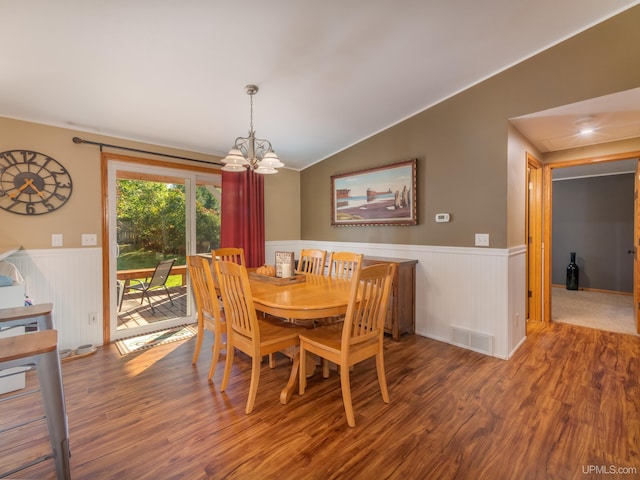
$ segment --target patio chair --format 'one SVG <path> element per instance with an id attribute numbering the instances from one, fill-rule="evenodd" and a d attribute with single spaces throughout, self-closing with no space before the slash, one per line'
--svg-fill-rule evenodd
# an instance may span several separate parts
<path id="1" fill-rule="evenodd" d="M 153 290 L 164 289 L 164 290 L 173 306 L 173 301 L 171 298 L 170 293 L 166 285 L 166 283 L 176 259 L 163 260 L 158 263 L 149 281 L 146 279 L 143 281 L 134 279 L 130 281 L 139 282 L 136 284 L 126 286 L 130 290 L 136 290 L 142 292 L 142 295 L 140 304 L 142 305 L 145 297 L 146 296 L 153 313 L 155 313 L 155 310 L 150 298 L 149 292 Z M 119 311 L 122 305 L 122 299 L 119 309 Z M 123 298 L 124 294 L 120 297 Z"/>

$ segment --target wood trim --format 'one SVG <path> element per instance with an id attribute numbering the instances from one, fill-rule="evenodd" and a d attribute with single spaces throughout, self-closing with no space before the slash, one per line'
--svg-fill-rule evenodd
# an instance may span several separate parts
<path id="1" fill-rule="evenodd" d="M 608 155 L 569 160 L 546 163 L 550 168 L 559 168 L 592 164 L 614 161 L 632 159 L 637 157 L 640 158 L 640 151 L 633 151 L 631 152 L 621 153 Z"/>
<path id="2" fill-rule="evenodd" d="M 543 191 L 543 164 L 527 151 L 526 157 L 528 174 L 525 179 L 526 203 L 525 242 L 527 246 L 527 290 L 526 295 L 528 319 L 542 322 L 543 290 L 542 286 L 543 282 L 542 274 L 543 270 L 542 245 Z M 531 291 L 531 298 L 527 295 Z"/>
<path id="3" fill-rule="evenodd" d="M 103 344 L 107 344 L 111 342 L 110 331 L 110 314 L 111 308 L 110 301 L 110 276 L 109 259 L 110 255 L 108 205 L 108 162 L 109 156 L 103 152 L 101 155 L 101 186 L 102 208 L 102 260 L 103 310 Z"/>
<path id="4" fill-rule="evenodd" d="M 552 169 L 592 164 L 613 161 L 640 158 L 640 151 L 632 151 L 630 152 L 599 156 L 563 161 L 548 163 L 544 164 L 543 180 L 544 198 L 543 214 L 544 258 L 544 305 L 543 310 L 544 320 L 550 322 L 552 309 L 551 300 L 552 287 L 551 280 L 552 256 Z M 638 274 L 634 265 L 634 278 Z M 640 320 L 638 320 L 638 327 L 640 332 Z M 636 224 L 639 220 L 636 218 Z"/>
<path id="5" fill-rule="evenodd" d="M 543 321 L 551 322 L 552 297 L 551 274 L 552 228 L 551 230 L 552 218 L 552 170 L 549 164 L 543 166 L 543 243 L 544 247 L 543 254 L 543 267 L 544 271 L 543 290 Z"/>
<path id="6" fill-rule="evenodd" d="M 221 167 L 212 165 L 211 167 L 202 166 L 176 162 L 163 161 L 139 157 L 133 157 L 125 155 L 103 152 L 101 155 L 101 159 L 121 161 L 139 165 L 147 165 L 155 167 L 170 168 L 190 171 L 191 172 L 199 172 L 208 174 L 215 173 L 222 173 Z"/>
<path id="7" fill-rule="evenodd" d="M 633 241 L 634 247 L 634 271 L 633 275 L 634 281 L 633 289 L 634 305 L 634 311 L 636 322 L 636 330 L 640 335 L 640 261 L 638 255 L 640 247 L 640 200 L 639 196 L 640 188 L 640 160 L 637 160 L 634 183 L 634 237 Z"/>

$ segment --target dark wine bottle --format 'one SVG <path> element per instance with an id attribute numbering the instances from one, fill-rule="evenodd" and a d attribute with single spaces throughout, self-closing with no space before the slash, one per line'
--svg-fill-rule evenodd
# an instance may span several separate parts
<path id="1" fill-rule="evenodd" d="M 578 290 L 579 282 L 579 268 L 575 262 L 576 254 L 575 252 L 571 252 L 571 257 L 570 262 L 567 267 L 566 282 L 566 290 Z"/>

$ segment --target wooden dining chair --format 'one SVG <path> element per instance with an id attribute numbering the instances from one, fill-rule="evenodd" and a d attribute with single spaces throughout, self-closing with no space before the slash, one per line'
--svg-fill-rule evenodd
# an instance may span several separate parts
<path id="1" fill-rule="evenodd" d="M 331 252 L 329 258 L 329 264 L 328 275 L 346 279 L 351 278 L 354 272 L 358 271 L 362 265 L 363 254 L 360 254 L 348 252 Z"/>
<path id="2" fill-rule="evenodd" d="M 246 266 L 243 248 L 239 247 L 227 247 L 216 249 L 211 251 L 212 257 L 217 260 L 227 261 Z M 274 357 L 271 353 L 268 357 L 269 364 L 271 368 L 275 367 Z"/>
<path id="3" fill-rule="evenodd" d="M 216 276 L 223 301 L 227 326 L 227 353 L 224 373 L 221 389 L 222 393 L 226 390 L 231 372 L 235 349 L 238 349 L 252 358 L 252 370 L 248 398 L 245 411 L 248 415 L 253 409 L 258 388 L 262 357 L 279 351 L 283 351 L 292 347 L 297 348 L 299 342 L 298 338 L 303 328 L 275 323 L 268 320 L 258 318 L 254 305 L 248 276 L 246 268 L 233 262 L 214 260 Z"/>
<path id="4" fill-rule="evenodd" d="M 389 403 L 389 397 L 384 366 L 383 350 L 384 324 L 396 264 L 377 264 L 354 271 L 348 305 L 344 323 L 336 324 L 305 331 L 300 334 L 300 357 L 299 394 L 303 395 L 306 388 L 306 355 L 310 352 L 338 365 L 339 370 L 343 402 L 348 424 L 351 428 L 355 426 L 355 422 L 350 385 L 350 367 L 364 360 L 375 356 L 378 381 L 384 403 Z"/>
<path id="5" fill-rule="evenodd" d="M 299 258 L 296 273 L 304 273 L 324 275 L 325 269 L 326 251 L 317 249 L 302 249 Z"/>
<path id="6" fill-rule="evenodd" d="M 237 247 L 226 247 L 217 249 L 211 251 L 212 257 L 218 260 L 227 261 L 242 265 L 246 265 L 245 260 L 244 252 L 243 248 Z"/>
<path id="7" fill-rule="evenodd" d="M 226 326 L 220 302 L 217 295 L 210 262 L 200 255 L 187 256 L 187 264 L 196 302 L 198 317 L 198 327 L 195 351 L 192 360 L 192 364 L 196 363 L 201 349 L 205 328 L 213 333 L 212 356 L 207 380 L 212 381 L 219 356 L 224 345 L 223 337 L 226 333 Z"/>

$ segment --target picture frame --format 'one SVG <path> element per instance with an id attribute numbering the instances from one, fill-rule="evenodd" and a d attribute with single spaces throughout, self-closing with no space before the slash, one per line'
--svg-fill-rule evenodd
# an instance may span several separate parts
<path id="1" fill-rule="evenodd" d="M 331 176 L 332 226 L 417 225 L 416 178 L 416 159 L 406 161 L 363 170 Z"/>

